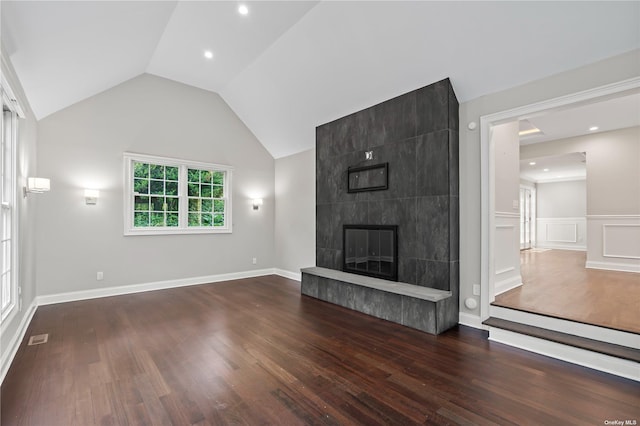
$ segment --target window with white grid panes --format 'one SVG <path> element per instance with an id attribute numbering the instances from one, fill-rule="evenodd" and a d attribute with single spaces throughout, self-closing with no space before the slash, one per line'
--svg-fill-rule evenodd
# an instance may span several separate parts
<path id="1" fill-rule="evenodd" d="M 158 234 L 231 232 L 231 200 L 230 193 L 232 168 L 227 166 L 137 154 L 125 153 L 125 180 L 127 184 L 125 202 L 125 235 L 139 235 Z"/>
<path id="2" fill-rule="evenodd" d="M 188 187 L 188 227 L 223 227 L 225 224 L 225 205 L 226 207 L 224 188 L 225 173 L 221 171 L 192 169 L 190 167 L 187 172 L 188 179 L 187 183 Z"/>
<path id="3" fill-rule="evenodd" d="M 134 227 L 179 227 L 179 198 L 178 194 L 179 176 L 179 167 L 173 166 L 167 166 L 134 161 L 133 165 L 134 173 Z"/>

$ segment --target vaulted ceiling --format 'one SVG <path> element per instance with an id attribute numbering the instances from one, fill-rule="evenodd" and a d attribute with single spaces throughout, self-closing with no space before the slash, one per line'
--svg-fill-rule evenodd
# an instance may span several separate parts
<path id="1" fill-rule="evenodd" d="M 2 1 L 0 12 L 2 16 L 2 42 L 21 81 L 34 112 L 39 119 L 145 72 L 219 93 L 276 159 L 314 146 L 315 126 L 449 76 L 461 102 L 626 52 L 640 47 L 640 2 L 432 2 L 364 1 L 346 2 L 264 1 L 246 2 L 249 14 L 238 14 L 238 1 Z M 212 53 L 212 59 L 203 57 L 206 50 Z"/>

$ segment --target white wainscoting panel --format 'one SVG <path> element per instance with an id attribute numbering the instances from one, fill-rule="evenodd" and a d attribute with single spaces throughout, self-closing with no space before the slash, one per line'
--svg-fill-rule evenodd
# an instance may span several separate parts
<path id="1" fill-rule="evenodd" d="M 587 224 L 589 235 L 589 241 L 586 266 L 590 268 L 632 272 L 640 272 L 640 215 L 587 215 Z"/>
<path id="2" fill-rule="evenodd" d="M 603 256 L 627 259 L 640 259 L 640 224 L 604 224 L 602 232 L 603 234 Z"/>
<path id="3" fill-rule="evenodd" d="M 497 295 L 523 284 L 520 272 L 520 247 L 519 214 L 508 212 L 496 212 L 495 217 L 494 268 L 494 295 Z"/>
<path id="4" fill-rule="evenodd" d="M 573 250 L 578 250 L 583 251 L 587 250 L 587 224 L 586 217 L 570 217 L 568 218 L 538 218 L 536 221 L 537 228 L 536 243 L 536 247 L 543 248 Z"/>

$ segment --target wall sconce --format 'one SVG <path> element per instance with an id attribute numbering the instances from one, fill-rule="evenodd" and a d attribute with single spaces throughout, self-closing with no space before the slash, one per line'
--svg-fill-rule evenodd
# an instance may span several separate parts
<path id="1" fill-rule="evenodd" d="M 85 200 L 87 205 L 96 205 L 99 197 L 99 192 L 98 190 L 90 189 L 85 189 L 84 192 Z"/>
<path id="2" fill-rule="evenodd" d="M 27 180 L 27 184 L 24 188 L 24 196 L 26 197 L 28 193 L 42 193 L 50 191 L 50 181 L 48 178 L 28 177 Z"/>
<path id="3" fill-rule="evenodd" d="M 253 199 L 252 202 L 253 210 L 259 210 L 259 207 L 263 205 L 263 199 L 259 198 L 255 199 Z"/>

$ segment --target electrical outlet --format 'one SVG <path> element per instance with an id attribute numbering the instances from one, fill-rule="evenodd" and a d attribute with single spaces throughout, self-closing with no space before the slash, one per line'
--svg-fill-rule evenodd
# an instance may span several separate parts
<path id="1" fill-rule="evenodd" d="M 257 259 L 258 258 L 254 257 L 252 259 L 252 264 L 255 264 L 253 265 L 257 264 Z"/>
<path id="2" fill-rule="evenodd" d="M 474 286 L 473 284 L 472 294 L 475 296 L 479 296 L 480 294 L 480 285 L 476 284 Z"/>
<path id="3" fill-rule="evenodd" d="M 97 280 L 100 281 L 104 279 L 104 273 L 102 271 L 98 271 L 96 277 Z"/>

